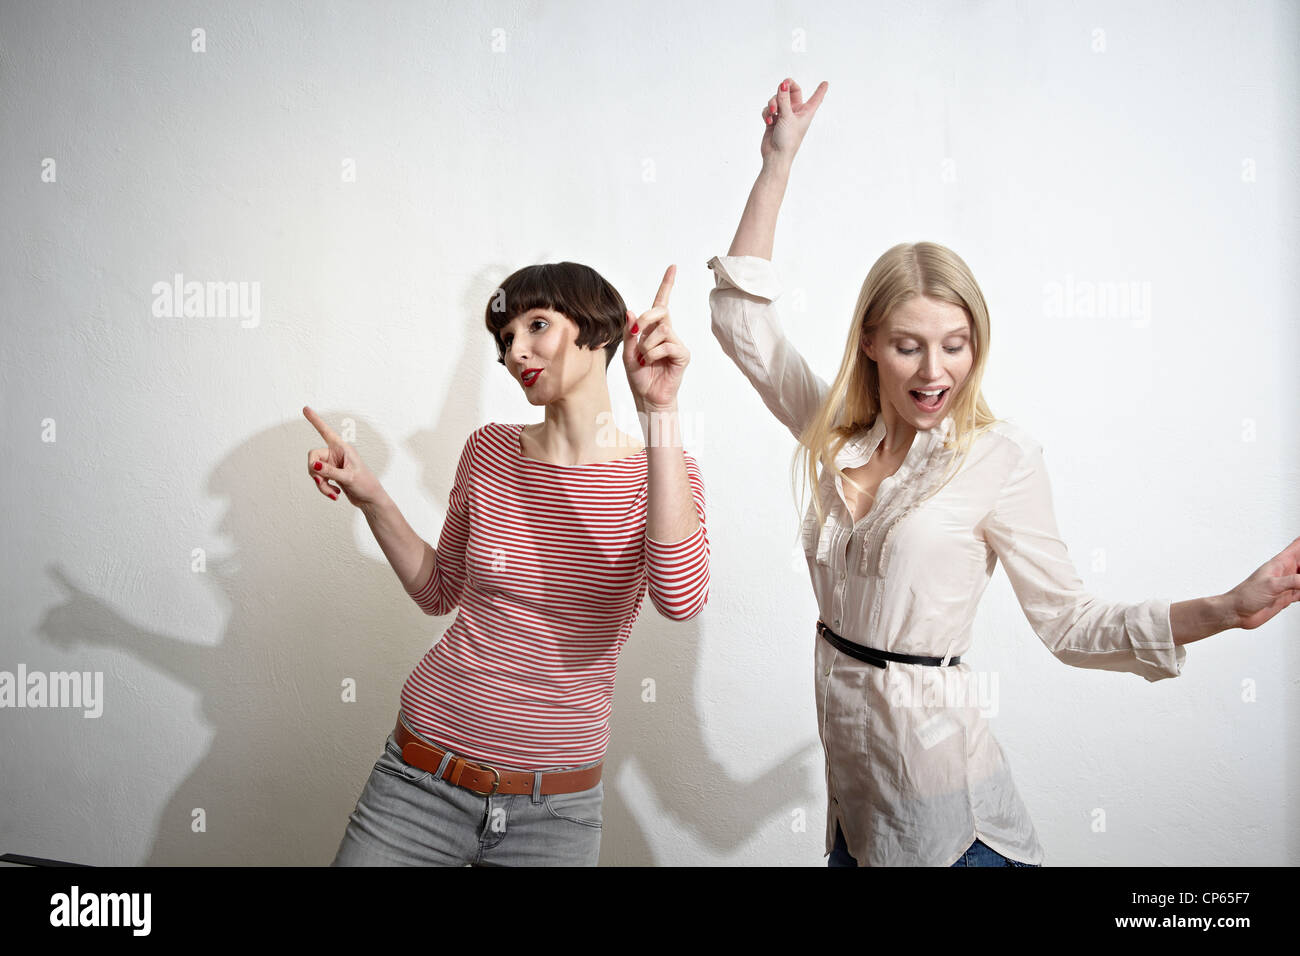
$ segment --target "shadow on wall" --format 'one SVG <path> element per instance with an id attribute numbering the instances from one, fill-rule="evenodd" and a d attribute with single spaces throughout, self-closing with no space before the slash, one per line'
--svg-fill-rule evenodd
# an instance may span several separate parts
<path id="1" fill-rule="evenodd" d="M 722 762 L 715 758 L 705 732 L 709 715 L 698 710 L 702 630 L 722 634 L 726 622 L 712 622 L 705 628 L 709 607 L 686 623 L 663 619 L 647 598 L 620 658 L 618 683 L 611 722 L 612 732 L 603 775 L 606 782 L 600 865 L 663 865 L 704 864 L 709 857 L 729 855 L 764 829 L 790 826 L 790 807 L 815 807 L 826 799 L 823 787 L 812 792 L 807 781 L 821 778 L 824 767 L 821 746 L 817 740 L 796 747 L 758 775 L 744 779 L 731 776 Z M 824 815 L 807 820 L 806 839 L 821 852 L 825 822 Z M 648 829 L 657 832 L 656 845 L 694 845 L 698 850 L 656 854 L 644 834 Z M 653 703 L 641 701 L 641 681 L 647 677 L 655 679 L 655 699 Z M 760 693 L 737 704 L 759 707 Z M 632 794 L 628 787 L 648 785 L 650 793 Z M 654 821 L 638 820 L 637 813 L 657 812 Z"/>
<path id="2" fill-rule="evenodd" d="M 144 858 L 112 860 L 115 865 L 326 865 L 332 860 L 357 799 L 395 721 L 402 682 L 431 644 L 431 621 L 406 596 L 388 564 L 355 550 L 348 539 L 358 512 L 342 497 L 335 502 L 320 496 L 306 471 L 306 452 L 321 441 L 295 407 L 291 420 L 247 439 L 215 468 L 204 491 L 230 503 L 217 532 L 230 541 L 233 550 L 206 570 L 232 608 L 222 639 L 209 646 L 139 628 L 112 604 L 82 589 L 57 565 L 50 572 L 71 596 L 46 615 L 38 631 L 55 646 L 124 651 L 196 694 L 212 738 L 207 753 L 176 753 L 175 763 L 195 766 L 167 800 Z M 620 663 L 621 684 L 634 690 L 615 702 L 614 731 L 607 757 L 602 864 L 646 865 L 678 862 L 653 853 L 644 832 L 671 826 L 675 835 L 722 855 L 743 843 L 787 806 L 809 804 L 807 761 L 821 756 L 814 744 L 801 746 L 753 780 L 733 779 L 711 753 L 696 706 L 702 615 L 686 623 L 661 619 L 647 596 Z M 411 436 L 406 450 L 427 466 L 420 483 L 445 510 L 457 459 L 469 432 L 484 422 L 464 409 L 444 407 L 436 424 Z M 506 270 L 483 271 L 475 285 L 487 290 L 465 306 L 472 320 L 448 396 L 479 394 L 482 377 L 481 304 Z M 322 417 L 338 430 L 346 417 L 356 421 L 355 447 L 381 480 L 391 460 L 390 448 L 363 416 L 335 410 L 321 410 Z M 619 780 L 647 781 L 654 792 L 629 800 Z M 656 677 L 658 700 L 652 705 L 639 700 L 641 677 Z M 664 819 L 638 820 L 634 807 L 655 806 Z M 342 701 L 342 681 L 355 680 L 357 703 Z M 192 830 L 196 807 L 204 809 L 205 831 Z M 178 720 L 176 713 L 156 712 L 158 726 Z M 612 363 L 611 386 L 617 388 L 622 366 Z M 438 528 L 423 528 L 422 537 L 436 544 Z M 146 746 L 147 728 L 141 728 L 136 746 Z"/>

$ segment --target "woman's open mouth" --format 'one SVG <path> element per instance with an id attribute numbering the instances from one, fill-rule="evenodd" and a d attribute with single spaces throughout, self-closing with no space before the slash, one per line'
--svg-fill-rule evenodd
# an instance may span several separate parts
<path id="1" fill-rule="evenodd" d="M 521 374 L 521 379 L 525 387 L 531 387 L 540 375 L 542 371 L 541 369 L 528 369 Z"/>
<path id="2" fill-rule="evenodd" d="M 927 412 L 937 411 L 945 403 L 949 388 L 936 390 L 918 391 L 913 390 L 909 393 L 917 407 L 921 410 Z"/>

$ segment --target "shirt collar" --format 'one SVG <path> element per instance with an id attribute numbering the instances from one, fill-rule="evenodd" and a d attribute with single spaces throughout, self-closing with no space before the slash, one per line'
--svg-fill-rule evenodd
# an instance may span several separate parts
<path id="1" fill-rule="evenodd" d="M 837 462 L 841 468 L 855 466 L 868 460 L 883 439 L 886 430 L 882 414 L 878 413 L 874 425 L 862 430 L 845 443 L 837 457 Z M 903 464 L 910 470 L 926 459 L 952 435 L 954 428 L 952 415 L 948 413 L 940 423 L 927 430 L 918 430 Z"/>

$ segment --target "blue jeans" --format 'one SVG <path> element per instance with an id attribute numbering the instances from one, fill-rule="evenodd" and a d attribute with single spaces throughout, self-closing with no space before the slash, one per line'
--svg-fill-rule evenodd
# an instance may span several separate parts
<path id="1" fill-rule="evenodd" d="M 547 865 L 596 866 L 602 831 L 603 781 L 583 792 L 542 795 L 539 781 L 532 794 L 481 794 L 440 779 L 430 772 L 406 763 L 392 733 L 359 798 L 331 866 L 528 866 Z"/>
<path id="2" fill-rule="evenodd" d="M 1014 861 L 999 854 L 981 841 L 977 839 L 952 866 L 957 867 L 982 866 L 1015 867 L 1033 867 L 1038 865 Z M 858 865 L 856 859 L 850 855 L 841 829 L 837 824 L 835 842 L 828 860 L 828 867 L 853 867 Z"/>

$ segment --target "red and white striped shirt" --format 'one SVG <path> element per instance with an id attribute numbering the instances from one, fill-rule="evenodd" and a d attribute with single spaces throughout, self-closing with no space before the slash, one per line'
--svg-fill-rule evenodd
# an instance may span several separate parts
<path id="1" fill-rule="evenodd" d="M 523 425 L 492 423 L 473 431 L 462 451 L 430 579 L 411 596 L 428 615 L 444 615 L 459 607 L 455 620 L 409 675 L 401 691 L 401 709 L 416 731 L 454 752 L 484 763 L 540 771 L 602 760 L 606 749 L 617 659 L 648 590 L 655 608 L 669 619 L 687 620 L 704 608 L 709 590 L 709 554 L 702 478 L 693 456 L 683 452 L 700 527 L 681 542 L 663 543 L 646 537 L 648 452 L 608 462 L 566 466 L 524 457 L 519 441 Z"/>

